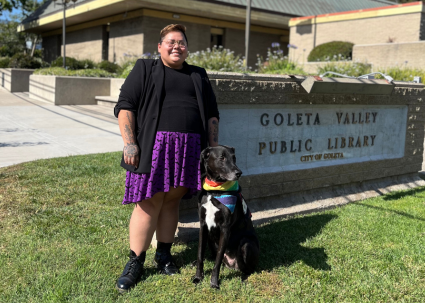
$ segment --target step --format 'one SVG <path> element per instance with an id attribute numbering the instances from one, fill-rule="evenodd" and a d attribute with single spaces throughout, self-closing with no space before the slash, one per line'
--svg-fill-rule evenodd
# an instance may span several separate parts
<path id="1" fill-rule="evenodd" d="M 95 100 L 96 100 L 98 105 L 108 106 L 113 107 L 117 104 L 118 100 L 118 96 L 95 96 Z"/>

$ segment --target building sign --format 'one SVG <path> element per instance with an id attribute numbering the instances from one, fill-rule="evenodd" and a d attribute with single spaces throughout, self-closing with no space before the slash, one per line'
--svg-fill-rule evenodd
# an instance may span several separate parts
<path id="1" fill-rule="evenodd" d="M 220 143 L 235 147 L 238 165 L 245 175 L 304 169 L 326 166 L 403 157 L 404 153 L 407 116 L 407 106 L 309 105 L 263 105 L 249 105 L 249 110 L 239 105 L 220 105 Z"/>

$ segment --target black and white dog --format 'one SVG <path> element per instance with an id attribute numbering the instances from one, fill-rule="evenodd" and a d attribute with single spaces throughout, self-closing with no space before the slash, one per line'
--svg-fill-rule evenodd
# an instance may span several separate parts
<path id="1" fill-rule="evenodd" d="M 214 288 L 219 288 L 219 273 L 222 262 L 229 268 L 238 269 L 243 273 L 242 281 L 254 272 L 259 260 L 259 243 L 251 219 L 251 214 L 242 196 L 238 180 L 242 173 L 236 165 L 235 150 L 231 147 L 221 145 L 216 147 L 208 147 L 201 152 L 201 167 L 203 186 L 199 196 L 198 208 L 200 224 L 199 242 L 197 260 L 197 269 L 193 282 L 198 283 L 202 280 L 204 272 L 203 267 L 206 245 L 208 243 L 215 261 L 210 284 Z"/>

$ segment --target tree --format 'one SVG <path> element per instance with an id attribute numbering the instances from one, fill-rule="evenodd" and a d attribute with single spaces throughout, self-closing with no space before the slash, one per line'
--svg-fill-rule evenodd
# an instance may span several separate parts
<path id="1" fill-rule="evenodd" d="M 41 36 L 36 34 L 23 32 L 18 33 L 17 28 L 20 22 L 31 14 L 48 0 L 37 1 L 39 0 L 0 0 L 0 16 L 1 14 L 1 8 L 5 8 L 10 11 L 14 8 L 17 8 L 21 11 L 17 14 L 10 15 L 10 20 L 0 21 L 0 56 L 12 56 L 15 54 L 20 52 L 27 53 L 27 48 L 26 44 L 29 40 L 32 43 L 31 58 L 34 54 L 36 44 L 41 40 Z"/>
<path id="2" fill-rule="evenodd" d="M 0 57 L 5 56 L 10 57 L 19 52 L 25 52 L 26 48 L 26 42 L 27 40 L 26 33 L 17 33 L 17 27 L 19 24 L 19 22 L 15 20 L 10 20 L 8 21 L 4 21 L 0 22 Z"/>
<path id="3" fill-rule="evenodd" d="M 3 11 L 7 11 L 11 12 L 14 7 L 16 9 L 21 8 L 28 8 L 29 4 L 33 2 L 32 1 L 24 0 L 0 0 L 0 16 L 1 16 Z"/>

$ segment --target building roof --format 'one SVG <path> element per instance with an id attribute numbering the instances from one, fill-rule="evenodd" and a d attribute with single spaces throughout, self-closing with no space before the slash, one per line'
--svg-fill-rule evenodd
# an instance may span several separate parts
<path id="1" fill-rule="evenodd" d="M 63 9 L 62 5 L 56 4 L 54 1 L 50 0 L 51 1 L 46 1 L 45 3 L 29 16 L 22 21 L 23 24 L 30 22 L 48 15 L 55 12 L 63 10 Z M 97 1 L 95 0 L 76 0 L 75 5 L 78 5 L 84 2 Z M 68 6 L 68 7 L 72 7 L 74 4 L 71 0 Z"/>
<path id="2" fill-rule="evenodd" d="M 297 16 L 306 16 L 340 12 L 347 11 L 380 7 L 396 4 L 392 1 L 380 0 L 252 0 L 251 7 L 253 9 L 257 9 L 287 14 Z M 247 0 L 208 0 L 206 1 L 216 3 L 218 2 L 246 7 Z"/>
<path id="3" fill-rule="evenodd" d="M 75 4 L 71 1 L 68 5 L 66 16 L 67 25 L 79 24 L 101 19 L 111 15 L 123 13 L 126 17 L 128 12 L 144 8 L 203 17 L 244 23 L 246 0 L 176 0 L 172 1 L 164 0 L 76 0 Z M 252 24 L 255 25 L 282 28 L 288 29 L 290 18 L 345 11 L 372 8 L 394 4 L 394 2 L 383 0 L 252 0 Z M 63 7 L 52 0 L 45 3 L 32 14 L 21 22 L 18 31 L 26 31 L 38 33 L 42 33 L 61 27 L 62 13 Z"/>
<path id="4" fill-rule="evenodd" d="M 357 10 L 334 13 L 315 15 L 300 17 L 292 18 L 289 23 L 289 26 L 293 26 L 311 24 L 334 22 L 361 19 L 372 18 L 414 13 L 421 13 L 425 12 L 425 7 L 422 1 L 391 5 L 382 7 Z"/>

